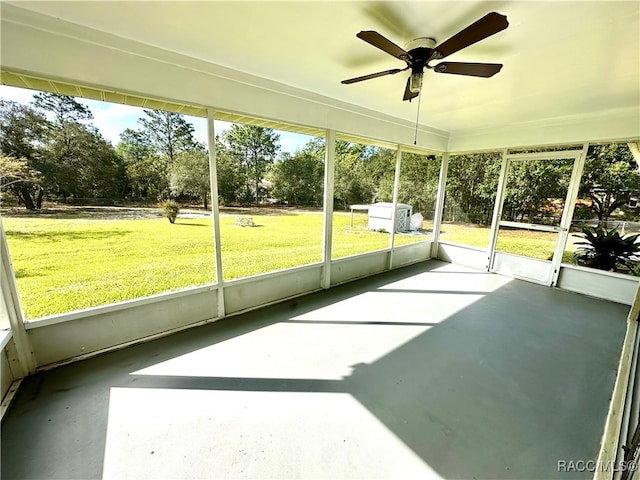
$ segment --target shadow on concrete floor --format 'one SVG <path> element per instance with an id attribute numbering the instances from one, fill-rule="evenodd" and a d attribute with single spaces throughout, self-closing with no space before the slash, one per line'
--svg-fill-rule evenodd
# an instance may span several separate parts
<path id="1" fill-rule="evenodd" d="M 596 459 L 624 335 L 627 307 L 512 279 L 495 283 L 496 276 L 438 262 L 428 262 L 339 287 L 39 374 L 27 378 L 2 427 L 2 478 L 99 478 L 124 472 L 112 454 L 105 472 L 105 452 L 115 451 L 144 466 L 138 442 L 127 446 L 127 435 L 139 435 L 114 411 L 113 391 L 125 396 L 147 390 L 162 404 L 162 392 L 262 393 L 271 395 L 305 393 L 346 395 L 356 400 L 437 475 L 447 478 L 586 478 L 590 472 L 558 473 L 558 461 Z M 280 369 L 262 370 L 253 364 L 244 370 L 256 375 L 237 376 L 238 365 L 211 368 L 229 375 L 198 375 L 178 369 L 178 374 L 163 374 L 178 360 L 197 353 L 201 362 L 208 350 L 222 348 L 228 341 L 256 336 L 253 353 L 281 336 L 284 347 L 291 338 L 309 340 L 295 352 L 300 363 L 309 362 L 309 378 L 288 376 Z M 276 477 L 297 476 L 382 477 L 393 469 L 393 457 L 383 466 L 353 464 L 369 445 L 342 447 L 351 458 L 343 463 L 320 457 L 290 459 L 292 465 L 300 462 L 301 471 L 289 470 L 284 463 L 261 470 L 241 470 L 242 458 L 220 456 L 217 463 L 232 462 L 221 471 L 233 476 Z M 303 444 L 328 449 L 336 434 L 334 423 L 350 423 L 338 410 L 324 412 L 325 418 L 313 418 L 314 409 L 294 402 L 288 409 L 303 409 L 302 421 L 311 422 L 307 431 L 319 432 L 327 438 L 281 438 L 278 452 Z M 332 348 L 347 361 L 360 356 L 346 353 L 361 348 L 363 360 L 348 365 L 351 372 L 332 378 L 313 378 L 323 366 L 312 363 L 316 350 Z M 241 427 L 226 426 L 227 444 L 240 443 L 237 432 L 257 436 L 263 427 L 249 413 L 235 417 L 217 409 L 218 423 L 248 422 Z M 412 334 L 388 348 L 369 356 L 368 347 L 401 330 Z M 157 465 L 158 457 L 146 466 L 148 478 L 171 467 Z M 287 408 L 282 409 L 272 431 L 287 427 Z M 197 476 L 192 465 L 183 464 L 178 471 Z M 282 329 L 304 329 L 295 338 Z M 264 364 L 274 361 L 265 346 Z M 157 422 L 174 414 L 161 410 Z M 204 466 L 216 452 L 199 458 Z M 192 428 L 198 445 L 207 444 Z M 173 408 L 190 410 L 189 404 L 179 403 Z M 321 342 L 331 334 L 336 345 Z M 457 291 L 435 288 L 455 284 Z M 179 439 L 190 438 L 185 426 Z M 205 476 L 222 467 L 209 466 Z M 482 288 L 486 280 L 493 281 L 492 288 Z M 140 407 L 139 416 L 154 405 Z M 380 308 L 393 302 L 388 313 Z M 113 438 L 108 446 L 109 427 Z"/>

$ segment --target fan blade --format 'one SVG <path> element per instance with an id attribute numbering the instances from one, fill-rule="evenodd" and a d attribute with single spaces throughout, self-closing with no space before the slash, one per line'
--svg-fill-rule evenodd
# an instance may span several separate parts
<path id="1" fill-rule="evenodd" d="M 442 73 L 464 75 L 488 78 L 498 73 L 501 69 L 503 65 L 501 64 L 477 63 L 451 62 L 442 62 L 434 67 L 435 72 Z"/>
<path id="2" fill-rule="evenodd" d="M 406 62 L 411 56 L 403 49 L 375 31 L 361 31 L 355 36 L 374 46 L 393 56 Z"/>
<path id="3" fill-rule="evenodd" d="M 500 14 L 495 12 L 491 12 L 477 21 L 456 34 L 441 44 L 435 47 L 432 58 L 437 59 L 444 58 L 460 50 L 503 30 L 507 28 L 509 24 L 506 16 Z"/>
<path id="4" fill-rule="evenodd" d="M 393 69 L 379 72 L 363 76 L 353 78 L 341 81 L 342 84 L 350 84 L 362 81 L 379 77 L 387 75 L 392 75 L 406 70 L 410 67 L 407 67 L 403 69 Z"/>
<path id="5" fill-rule="evenodd" d="M 409 78 L 407 81 L 403 98 L 403 101 L 410 100 L 418 96 L 420 92 L 411 92 L 410 88 L 410 83 L 411 79 Z"/>

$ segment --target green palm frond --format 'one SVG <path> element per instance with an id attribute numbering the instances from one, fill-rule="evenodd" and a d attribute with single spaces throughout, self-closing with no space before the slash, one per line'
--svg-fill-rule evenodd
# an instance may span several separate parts
<path id="1" fill-rule="evenodd" d="M 575 260 L 590 267 L 611 271 L 619 270 L 621 266 L 628 269 L 636 262 L 635 256 L 640 254 L 640 245 L 637 241 L 640 235 L 638 234 L 623 236 L 617 228 L 607 230 L 601 227 L 581 226 L 582 234 L 575 235 L 585 240 L 574 244 L 579 246 L 574 255 Z"/>

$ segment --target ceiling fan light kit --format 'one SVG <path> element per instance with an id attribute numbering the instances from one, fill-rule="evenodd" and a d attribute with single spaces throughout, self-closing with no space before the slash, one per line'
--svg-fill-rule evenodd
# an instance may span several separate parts
<path id="1" fill-rule="evenodd" d="M 423 72 L 413 72 L 410 77 L 409 82 L 409 90 L 410 92 L 419 94 L 420 93 L 423 81 Z"/>

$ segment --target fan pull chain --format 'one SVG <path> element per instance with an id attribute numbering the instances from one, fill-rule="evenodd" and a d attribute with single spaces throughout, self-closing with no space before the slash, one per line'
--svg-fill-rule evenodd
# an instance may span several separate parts
<path id="1" fill-rule="evenodd" d="M 420 95 L 418 97 L 418 103 L 416 119 L 415 131 L 414 140 L 414 145 L 418 144 L 417 143 L 417 139 L 418 125 L 420 109 L 421 97 L 422 96 L 420 91 Z"/>

